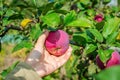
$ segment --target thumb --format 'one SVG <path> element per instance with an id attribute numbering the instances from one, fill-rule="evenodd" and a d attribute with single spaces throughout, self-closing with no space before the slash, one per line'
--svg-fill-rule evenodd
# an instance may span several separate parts
<path id="1" fill-rule="evenodd" d="M 42 33 L 42 34 L 38 39 L 35 45 L 35 48 L 34 49 L 39 51 L 42 52 L 43 52 L 44 46 L 45 41 L 49 33 L 49 31 L 47 29 L 46 31 Z"/>
<path id="2" fill-rule="evenodd" d="M 36 44 L 35 47 L 27 57 L 25 61 L 29 64 L 33 65 L 38 62 L 41 55 L 42 54 L 43 54 L 44 47 L 44 43 L 49 33 L 48 31 L 45 31 L 38 39 Z"/>

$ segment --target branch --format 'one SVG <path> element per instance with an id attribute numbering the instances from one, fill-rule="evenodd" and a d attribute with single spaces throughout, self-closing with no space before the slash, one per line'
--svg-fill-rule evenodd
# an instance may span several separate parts
<path id="1" fill-rule="evenodd" d="M 0 35 L 0 37 L 3 37 L 10 29 L 22 31 L 23 29 L 19 27 L 11 25 L 9 26 L 5 26 L 5 28 Z"/>

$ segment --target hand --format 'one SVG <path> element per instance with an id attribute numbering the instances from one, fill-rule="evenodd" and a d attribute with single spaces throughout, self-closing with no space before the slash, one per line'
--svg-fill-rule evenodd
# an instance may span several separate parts
<path id="1" fill-rule="evenodd" d="M 49 52 L 45 49 L 44 44 L 45 41 L 49 33 L 48 31 L 45 31 L 39 38 L 35 46 L 35 47 L 31 52 L 26 59 L 26 62 L 32 66 L 40 76 L 41 77 L 42 77 L 51 73 L 57 69 L 65 63 L 69 58 L 72 52 L 72 49 L 69 45 L 69 48 L 66 52 L 66 53 L 61 56 L 57 57 L 53 55 L 49 54 Z"/>

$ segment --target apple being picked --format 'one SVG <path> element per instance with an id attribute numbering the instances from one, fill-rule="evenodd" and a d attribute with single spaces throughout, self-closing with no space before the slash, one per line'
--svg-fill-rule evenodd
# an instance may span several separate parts
<path id="1" fill-rule="evenodd" d="M 53 55 L 57 56 L 61 56 L 62 55 L 66 52 L 69 47 L 69 37 L 67 33 L 65 31 L 61 30 L 55 30 L 57 31 L 53 31 L 49 32 L 49 34 L 45 42 L 45 46 L 48 52 Z"/>
<path id="2" fill-rule="evenodd" d="M 100 59 L 98 55 L 97 54 L 96 61 L 96 62 L 99 67 L 99 68 L 103 69 L 106 68 L 117 65 L 120 65 L 120 54 L 116 51 L 114 51 L 111 56 L 111 57 L 106 63 L 106 65 L 104 65 L 104 64 Z"/>

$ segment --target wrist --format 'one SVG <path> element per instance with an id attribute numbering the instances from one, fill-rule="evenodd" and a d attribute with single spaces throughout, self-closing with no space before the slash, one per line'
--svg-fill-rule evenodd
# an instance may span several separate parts
<path id="1" fill-rule="evenodd" d="M 34 49 L 33 49 L 28 56 L 25 61 L 27 63 L 31 65 L 34 65 L 40 61 L 41 54 L 38 50 Z"/>

